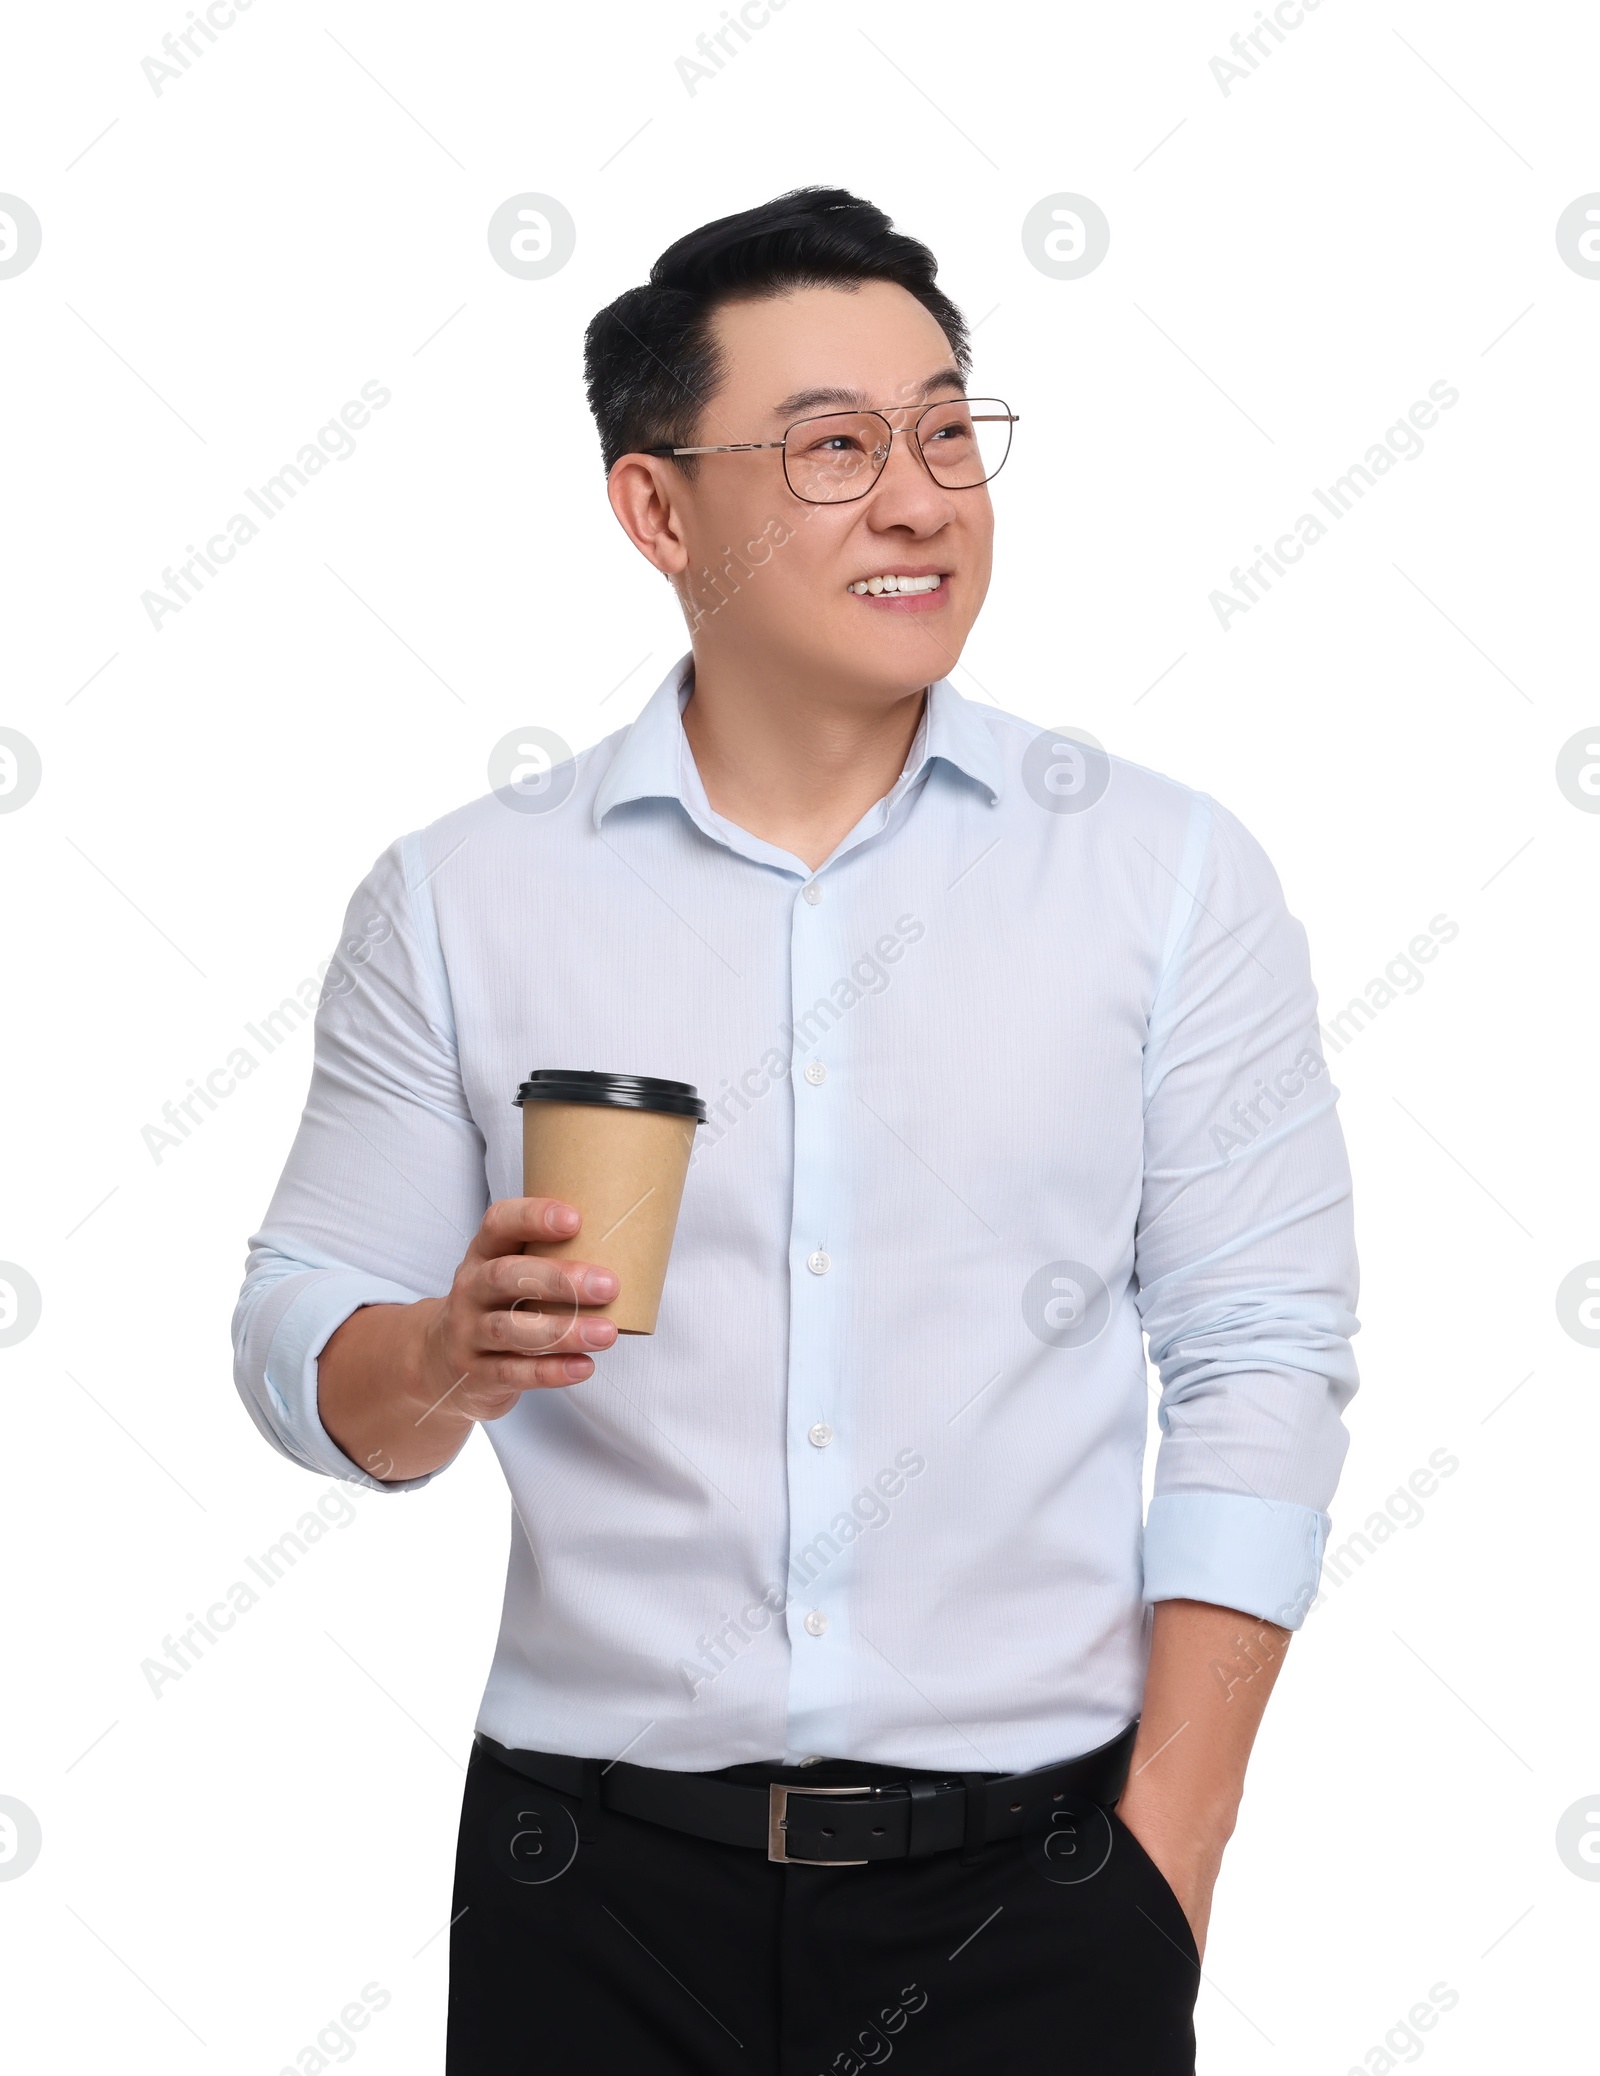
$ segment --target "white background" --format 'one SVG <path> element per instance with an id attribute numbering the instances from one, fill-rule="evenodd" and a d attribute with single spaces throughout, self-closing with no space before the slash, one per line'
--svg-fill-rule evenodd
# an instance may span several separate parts
<path id="1" fill-rule="evenodd" d="M 463 1766 L 498 1615 L 510 1508 L 483 1438 L 421 1496 L 369 1497 L 159 1700 L 139 1668 L 329 1490 L 262 1442 L 232 1388 L 227 1327 L 244 1260 L 304 1102 L 311 1042 L 303 1029 L 158 1162 L 140 1135 L 331 953 L 348 893 L 391 838 L 486 790 L 490 747 L 529 723 L 583 746 L 627 722 L 685 643 L 666 589 L 630 555 L 610 516 L 579 379 L 582 327 L 684 229 L 807 181 L 852 186 L 937 249 L 942 282 L 979 326 L 976 380 L 1023 414 L 998 504 L 998 576 L 957 685 L 1215 792 L 1261 838 L 1308 930 L 1326 1018 L 1442 913 L 1460 933 L 1332 1062 L 1357 1184 L 1362 1365 L 1336 1542 L 1442 1449 L 1460 1466 L 1307 1620 L 1269 1713 L 1220 1889 L 1198 2016 L 1204 2072 L 1471 2071 L 1579 2066 L 1600 1893 L 1557 1855 L 1558 1818 L 1600 1788 L 1590 1607 L 1599 1353 L 1560 1328 L 1556 1286 L 1600 1249 L 1595 1193 L 1593 880 L 1600 824 L 1556 787 L 1559 748 L 1600 720 L 1592 631 L 1599 284 L 1561 261 L 1555 220 L 1600 181 L 1600 24 L 1586 7 L 1323 3 L 1225 94 L 1209 66 L 1256 9 L 1208 4 L 992 10 L 790 2 L 691 95 L 676 69 L 721 5 L 411 6 L 259 0 L 157 95 L 141 70 L 185 5 L 16 10 L 0 79 L 0 183 L 40 216 L 41 256 L 1 287 L 7 724 L 43 757 L 38 796 L 0 823 L 13 1012 L 0 1247 L 44 1292 L 40 1326 L 0 1355 L 7 1639 L 0 1786 L 43 1826 L 38 1862 L 0 1887 L 0 2037 L 18 2069 L 279 2071 L 370 1981 L 391 1992 L 355 2057 L 370 2072 L 441 2067 L 451 1864 Z M 140 599 L 372 379 L 393 401 L 204 592 L 155 631 Z M 1224 631 L 1208 599 L 1441 380 L 1460 400 L 1294 570 Z M 498 268 L 484 234 L 497 204 L 530 189 L 559 197 L 578 225 L 575 257 L 541 282 Z M 1092 196 L 1112 225 L 1105 263 L 1067 282 L 1029 264 L 1019 230 L 1033 204 L 1063 190 Z M 1438 1983 L 1460 1999 L 1414 2046 L 1383 2035 Z"/>

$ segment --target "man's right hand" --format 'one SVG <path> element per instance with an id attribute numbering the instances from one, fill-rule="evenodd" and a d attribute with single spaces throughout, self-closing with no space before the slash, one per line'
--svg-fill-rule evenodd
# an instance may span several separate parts
<path id="1" fill-rule="evenodd" d="M 575 1260 L 556 1260 L 522 1253 L 525 1242 L 569 1240 L 582 1226 L 576 1208 L 555 1199 L 522 1196 L 491 1204 L 455 1275 L 450 1294 L 440 1301 L 424 1333 L 425 1374 L 439 1387 L 440 1399 L 474 1421 L 499 1418 L 529 1389 L 562 1386 L 585 1380 L 595 1368 L 588 1350 L 610 1347 L 618 1334 L 612 1321 L 584 1316 L 583 1307 L 605 1304 L 617 1295 L 618 1279 L 612 1270 Z"/>
<path id="2" fill-rule="evenodd" d="M 441 1467 L 456 1455 L 476 1422 L 501 1417 L 530 1389 L 561 1387 L 585 1380 L 595 1367 L 588 1351 L 612 1346 L 618 1329 L 584 1310 L 615 1298 L 619 1281 L 611 1270 L 577 1260 L 556 1260 L 521 1252 L 527 1242 L 569 1240 L 582 1225 L 576 1208 L 554 1199 L 521 1196 L 492 1203 L 455 1273 L 449 1295 L 411 1305 L 372 1304 L 358 1309 L 333 1332 L 318 1360 L 318 1408 L 325 1430 L 346 1455 L 380 1481 L 408 1479 Z"/>

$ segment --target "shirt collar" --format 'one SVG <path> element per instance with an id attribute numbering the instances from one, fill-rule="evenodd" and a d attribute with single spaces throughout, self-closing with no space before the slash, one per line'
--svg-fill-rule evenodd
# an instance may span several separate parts
<path id="1" fill-rule="evenodd" d="M 693 766 L 692 754 L 680 719 L 691 688 L 693 659 L 690 653 L 672 667 L 626 732 L 596 792 L 592 813 L 596 830 L 612 808 L 636 799 L 662 797 L 684 801 L 684 765 Z M 982 787 L 993 805 L 1001 797 L 1003 774 L 1002 756 L 978 706 L 958 693 L 947 678 L 931 685 L 918 729 L 897 787 L 904 790 L 933 760 L 941 760 Z"/>

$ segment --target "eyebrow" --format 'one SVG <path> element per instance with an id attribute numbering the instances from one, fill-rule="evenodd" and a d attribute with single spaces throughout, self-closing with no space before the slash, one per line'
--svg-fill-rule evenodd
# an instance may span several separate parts
<path id="1" fill-rule="evenodd" d="M 817 387 L 794 392 L 773 407 L 773 416 L 789 418 L 817 409 L 865 410 L 875 408 L 864 391 L 836 387 Z M 965 381 L 959 369 L 952 364 L 940 369 L 924 379 L 920 385 L 920 395 L 925 400 L 935 391 L 945 389 L 964 390 Z"/>

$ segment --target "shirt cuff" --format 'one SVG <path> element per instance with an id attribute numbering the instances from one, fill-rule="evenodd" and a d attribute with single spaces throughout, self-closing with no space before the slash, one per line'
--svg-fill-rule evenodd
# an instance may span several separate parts
<path id="1" fill-rule="evenodd" d="M 288 1307 L 272 1335 L 262 1376 L 286 1449 L 306 1467 L 383 1492 L 413 1491 L 427 1484 L 438 1472 L 398 1481 L 379 1481 L 347 1457 L 325 1430 L 318 1411 L 317 1358 L 336 1329 L 362 1305 L 376 1303 L 415 1303 L 419 1294 L 387 1280 L 352 1270 L 320 1276 L 309 1282 Z"/>
<path id="2" fill-rule="evenodd" d="M 1317 1592 L 1330 1517 L 1306 1506 L 1236 1494 L 1202 1492 L 1159 1495 L 1151 1501 L 1144 1537 L 1144 1601 L 1184 1598 L 1231 1608 L 1292 1630 L 1300 1628 Z"/>

